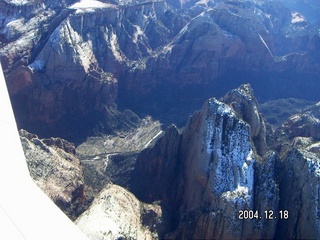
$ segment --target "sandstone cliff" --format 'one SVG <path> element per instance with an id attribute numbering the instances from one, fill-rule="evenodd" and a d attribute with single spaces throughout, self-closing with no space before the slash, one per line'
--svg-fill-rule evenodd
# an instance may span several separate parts
<path id="1" fill-rule="evenodd" d="M 176 174 L 179 168 L 178 155 L 180 140 L 179 130 L 173 125 L 168 128 L 163 136 L 156 142 L 154 146 L 144 149 L 139 155 L 135 164 L 130 185 L 132 190 L 138 198 L 146 202 L 152 202 L 160 199 L 164 201 L 169 205 L 173 203 L 175 194 L 173 186 L 176 180 Z"/>
<path id="2" fill-rule="evenodd" d="M 320 237 L 319 216 L 320 211 L 319 204 L 319 155 L 309 152 L 304 149 L 300 149 L 292 148 L 288 153 L 286 158 L 283 163 L 283 173 L 281 174 L 282 178 L 280 185 L 280 203 L 279 208 L 288 210 L 290 215 L 288 219 L 280 221 L 277 230 L 277 234 L 278 238 L 287 237 L 298 239 L 317 239 Z"/>
<path id="3" fill-rule="evenodd" d="M 84 181 L 82 167 L 79 160 L 75 155 L 75 149 L 74 145 L 60 138 L 40 139 L 35 134 L 31 134 L 24 130 L 20 130 L 20 136 L 26 159 L 31 176 L 38 186 L 72 219 L 74 219 L 82 212 L 86 202 L 84 191 Z"/>

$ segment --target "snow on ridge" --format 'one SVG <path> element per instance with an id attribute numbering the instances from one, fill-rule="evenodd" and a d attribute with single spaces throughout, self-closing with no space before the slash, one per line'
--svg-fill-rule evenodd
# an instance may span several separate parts
<path id="1" fill-rule="evenodd" d="M 304 16 L 297 12 L 292 12 L 291 14 L 292 20 L 291 18 L 291 23 L 295 24 L 296 23 L 302 23 L 307 22 L 306 18 Z"/>
<path id="2" fill-rule="evenodd" d="M 74 4 L 69 7 L 71 9 L 75 9 L 77 10 L 76 13 L 91 12 L 95 10 L 95 9 L 110 8 L 114 8 L 115 6 L 115 5 L 107 3 L 105 3 L 95 0 L 81 0 L 81 1 Z"/>
<path id="3" fill-rule="evenodd" d="M 226 104 L 219 101 L 213 98 L 208 100 L 208 110 L 206 118 L 204 142 L 207 155 L 207 159 L 204 165 L 207 166 L 207 170 L 203 170 L 203 172 L 214 171 L 211 177 L 212 192 L 220 193 L 229 192 L 228 198 L 238 196 L 239 194 L 248 197 L 253 189 L 254 173 L 253 164 L 255 160 L 250 140 L 250 135 L 248 125 L 240 119 L 237 118 L 232 108 Z M 210 158 L 214 158 L 215 168 L 209 164 L 206 164 Z M 226 123 L 229 126 L 234 126 L 230 129 L 223 127 Z M 223 135 L 228 137 L 224 139 Z M 208 169 L 213 167 L 213 169 Z M 246 191 L 241 190 L 246 189 Z"/>
<path id="4" fill-rule="evenodd" d="M 6 2 L 16 5 L 25 5 L 31 2 L 29 1 L 31 0 L 9 0 L 11 1 L 6 1 Z"/>

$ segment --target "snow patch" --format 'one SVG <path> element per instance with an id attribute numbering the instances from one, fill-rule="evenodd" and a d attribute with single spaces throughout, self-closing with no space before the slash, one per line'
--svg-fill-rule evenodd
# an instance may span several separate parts
<path id="1" fill-rule="evenodd" d="M 319 179 L 320 177 L 320 161 L 316 158 L 307 158 L 307 163 L 309 168 L 309 172 L 314 173 Z"/>
<path id="2" fill-rule="evenodd" d="M 270 54 L 272 58 L 273 56 L 274 58 L 273 54 L 265 41 L 262 36 L 258 33 L 258 35 L 263 44 L 266 48 Z"/>
<path id="3" fill-rule="evenodd" d="M 248 187 L 239 186 L 233 191 L 229 191 L 225 192 L 222 194 L 222 198 L 226 199 L 228 202 L 241 203 L 245 203 L 249 202 L 251 197 L 250 196 L 250 191 Z"/>
<path id="4" fill-rule="evenodd" d="M 18 5 L 24 5 L 29 3 L 31 1 L 29 0 L 11 0 L 9 1 L 11 4 Z"/>
<path id="5" fill-rule="evenodd" d="M 292 24 L 303 23 L 307 22 L 306 18 L 304 16 L 297 12 L 292 12 L 291 15 L 291 19 L 292 17 L 291 22 Z"/>
<path id="6" fill-rule="evenodd" d="M 81 0 L 81 1 L 74 4 L 69 7 L 71 9 L 75 9 L 77 10 L 76 13 L 93 12 L 97 9 L 108 8 L 114 8 L 115 6 L 115 5 L 107 3 L 105 3 L 95 0 Z"/>
<path id="7" fill-rule="evenodd" d="M 109 46 L 113 54 L 117 61 L 121 62 L 126 61 L 125 57 L 122 55 L 124 55 L 121 50 L 118 43 L 118 39 L 116 34 L 113 30 L 110 35 L 109 37 L 108 34 L 105 34 L 106 41 L 109 43 Z"/>
<path id="8" fill-rule="evenodd" d="M 133 37 L 133 41 L 136 45 L 137 44 L 139 40 L 139 36 L 143 36 L 143 37 L 145 36 L 143 31 L 140 26 L 136 25 L 133 25 L 133 26 L 136 30 Z"/>

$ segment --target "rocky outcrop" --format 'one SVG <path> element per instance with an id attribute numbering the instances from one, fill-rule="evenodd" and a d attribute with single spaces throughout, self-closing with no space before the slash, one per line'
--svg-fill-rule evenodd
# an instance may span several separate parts
<path id="1" fill-rule="evenodd" d="M 276 130 L 275 135 L 277 139 L 277 148 L 280 149 L 283 153 L 290 149 L 291 146 L 299 145 L 303 145 L 304 147 L 308 147 L 311 143 L 315 141 L 319 141 L 320 137 L 320 104 L 318 103 L 302 111 L 302 113 L 296 114 L 290 117 Z M 307 138 L 311 140 L 306 144 L 301 144 Z"/>
<path id="2" fill-rule="evenodd" d="M 265 146 L 263 155 L 266 150 L 266 131 L 265 123 L 258 110 L 257 102 L 249 85 L 244 85 L 230 92 L 220 101 L 213 98 L 208 100 L 200 110 L 192 115 L 180 135 L 174 126 L 169 127 L 164 135 L 150 148 L 146 149 L 139 155 L 133 175 L 134 180 L 132 190 L 138 198 L 148 202 L 159 200 L 171 208 L 171 215 L 174 231 L 166 235 L 167 238 L 191 238 L 195 239 L 234 238 L 248 238 L 253 236 L 257 238 L 266 238 L 274 236 L 276 229 L 276 222 L 270 223 L 268 219 L 259 219 L 239 220 L 239 212 L 245 209 L 249 209 L 260 214 L 264 213 L 265 208 L 277 209 L 279 197 L 275 168 L 276 164 L 279 160 L 276 153 L 270 152 L 262 159 L 257 155 L 256 146 Z M 260 135 L 260 141 L 252 142 Z"/>
<path id="3" fill-rule="evenodd" d="M 84 191 L 84 182 L 82 168 L 79 159 L 74 155 L 75 151 L 74 145 L 64 140 L 59 138 L 43 139 L 39 139 L 35 134 L 31 134 L 24 130 L 20 130 L 20 136 L 30 174 L 35 182 L 71 219 L 74 219 L 82 212 L 86 202 Z"/>
<path id="4" fill-rule="evenodd" d="M 156 231 L 163 225 L 162 220 L 162 211 L 160 206 L 143 204 L 131 193 L 120 186 L 109 184 L 104 189 L 95 199 L 90 208 L 81 215 L 75 222 L 80 229 L 91 239 L 154 239 L 159 238 Z"/>
<path id="5" fill-rule="evenodd" d="M 231 106 L 238 116 L 249 124 L 251 128 L 251 136 L 255 144 L 258 153 L 262 156 L 266 153 L 267 149 L 266 136 L 266 124 L 264 119 L 259 112 L 258 107 L 258 103 L 255 97 L 252 89 L 250 85 L 246 84 L 237 89 L 231 91 L 225 95 L 222 99 L 222 101 Z"/>
<path id="6" fill-rule="evenodd" d="M 310 114 L 306 113 L 302 114 L 299 114 L 291 116 L 283 125 L 284 131 L 287 131 L 288 137 L 293 138 L 299 136 L 308 137 L 312 137 L 316 139 L 320 139 L 320 120 L 314 116 Z"/>
<path id="7" fill-rule="evenodd" d="M 318 196 L 319 190 L 319 130 L 319 103 L 318 103 L 299 114 L 296 114 L 290 117 L 276 132 L 278 139 L 278 146 L 282 153 L 282 163 L 279 165 L 281 170 L 279 176 L 281 179 L 279 187 L 280 189 L 280 198 L 279 209 L 286 209 L 290 215 L 287 219 L 279 220 L 276 235 L 279 239 L 283 237 L 312 239 L 319 238 L 320 229 L 318 220 L 319 210 L 318 206 L 319 202 Z"/>
<path id="8" fill-rule="evenodd" d="M 279 220 L 279 224 L 277 230 L 277 236 L 279 239 L 283 237 L 288 238 L 303 239 L 318 239 L 320 236 L 319 214 L 320 210 L 319 205 L 319 155 L 314 154 L 302 149 L 292 148 L 288 153 L 286 159 L 284 160 L 282 178 L 280 185 L 280 202 L 279 209 L 288 210 L 288 219 Z"/>

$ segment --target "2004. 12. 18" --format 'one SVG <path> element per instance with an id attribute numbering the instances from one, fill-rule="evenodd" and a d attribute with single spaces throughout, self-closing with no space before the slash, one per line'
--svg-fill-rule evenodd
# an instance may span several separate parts
<path id="1" fill-rule="evenodd" d="M 263 211 L 263 214 L 260 214 L 258 210 L 239 210 L 238 213 L 238 219 L 241 220 L 260 219 L 274 220 L 277 219 L 285 219 L 285 220 L 289 218 L 289 211 L 287 210 L 280 210 L 275 213 L 273 210 L 267 210 Z"/>

